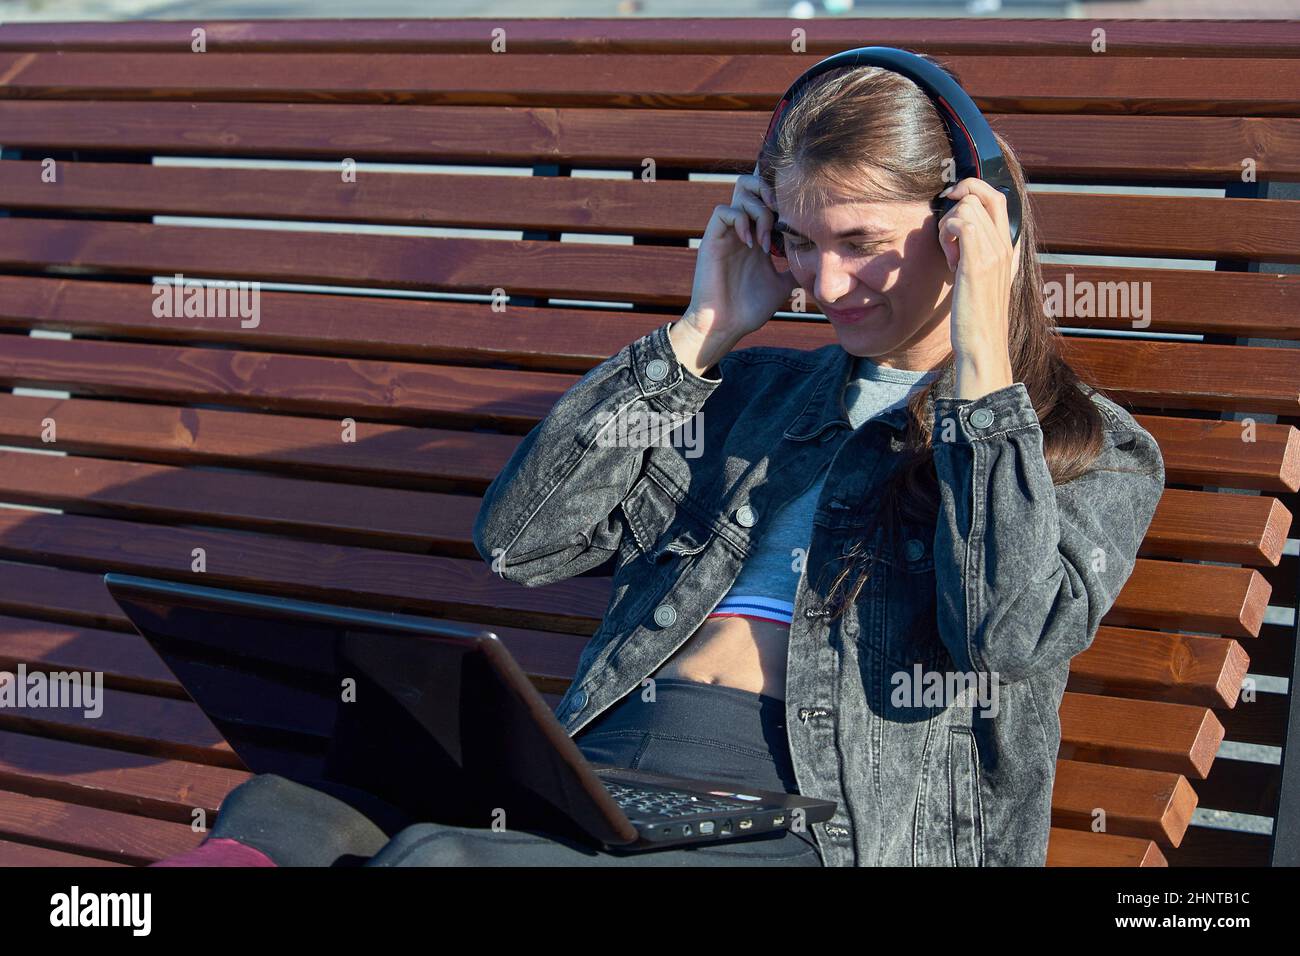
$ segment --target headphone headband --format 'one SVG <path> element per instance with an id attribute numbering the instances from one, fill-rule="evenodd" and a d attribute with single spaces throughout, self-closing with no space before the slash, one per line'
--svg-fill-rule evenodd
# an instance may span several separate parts
<path id="1" fill-rule="evenodd" d="M 932 100 L 945 124 L 956 168 L 957 181 L 972 176 L 986 181 L 1005 196 L 1012 244 L 1018 239 L 1021 225 L 1021 203 L 1002 152 L 987 121 L 972 99 L 954 79 L 936 65 L 913 53 L 892 47 L 870 46 L 840 52 L 816 63 L 795 80 L 774 109 L 763 143 L 764 151 L 773 139 L 788 108 L 815 80 L 831 70 L 868 65 L 883 67 L 911 79 Z M 955 204 L 952 199 L 936 197 L 943 215 Z"/>

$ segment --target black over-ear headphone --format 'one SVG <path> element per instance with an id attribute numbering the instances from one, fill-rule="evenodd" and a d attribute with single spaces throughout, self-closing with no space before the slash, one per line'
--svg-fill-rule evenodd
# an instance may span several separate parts
<path id="1" fill-rule="evenodd" d="M 773 138 L 788 107 L 818 76 L 838 68 L 871 65 L 883 67 L 907 77 L 932 99 L 946 127 L 956 168 L 956 181 L 970 177 L 982 178 L 1005 196 L 1012 244 L 1018 239 L 1021 223 L 1021 203 L 1003 155 L 986 120 L 972 99 L 953 78 L 934 64 L 915 54 L 893 47 L 873 46 L 843 51 L 814 64 L 793 83 L 776 106 L 763 143 L 764 150 Z M 951 198 L 935 196 L 931 206 L 940 218 L 956 203 Z M 785 257 L 783 237 L 773 228 L 771 246 L 774 253 Z"/>

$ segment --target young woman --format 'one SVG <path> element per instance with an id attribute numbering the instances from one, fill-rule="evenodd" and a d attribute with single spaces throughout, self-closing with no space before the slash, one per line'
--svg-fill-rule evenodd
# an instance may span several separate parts
<path id="1" fill-rule="evenodd" d="M 1041 865 L 1045 858 L 1059 729 L 1057 713 L 1071 657 L 1085 649 L 1129 574 L 1165 484 L 1157 443 L 1121 407 L 1083 384 L 1062 358 L 1044 305 L 1034 217 L 1017 158 L 999 137 L 1023 205 L 1022 237 L 1011 247 L 1004 197 L 982 180 L 945 181 L 951 155 L 944 126 L 927 96 L 900 74 L 872 66 L 832 73 L 791 106 L 752 174 L 738 179 L 731 205 L 715 208 L 699 248 L 691 303 L 683 317 L 635 341 L 582 378 L 527 437 L 487 492 L 473 532 L 477 548 L 503 577 L 532 586 L 565 579 L 614 558 L 613 598 L 556 714 L 591 761 L 835 799 L 835 818 L 814 828 L 715 845 L 632 854 L 599 851 L 545 834 L 478 830 L 402 820 L 362 795 L 314 790 L 271 775 L 257 776 L 228 795 L 209 841 L 173 863 L 203 863 L 223 853 L 255 864 L 478 865 Z M 826 313 L 838 343 L 813 351 L 739 345 L 794 296 L 797 307 Z M 702 454 L 605 438 L 651 414 L 701 422 Z M 957 201 L 941 219 L 934 203 L 941 192 Z M 785 258 L 772 256 L 772 230 L 782 236 Z"/>

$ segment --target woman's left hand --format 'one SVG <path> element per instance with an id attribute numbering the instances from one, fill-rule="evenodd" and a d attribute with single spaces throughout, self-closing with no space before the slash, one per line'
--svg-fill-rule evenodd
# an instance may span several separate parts
<path id="1" fill-rule="evenodd" d="M 1011 287 L 1019 268 L 1020 241 L 1012 246 L 1005 196 L 980 178 L 967 177 L 942 194 L 958 201 L 939 221 L 940 244 L 951 270 L 955 272 L 951 317 L 951 339 L 957 375 L 957 397 L 969 401 L 1014 383 L 1009 356 L 1009 319 Z"/>

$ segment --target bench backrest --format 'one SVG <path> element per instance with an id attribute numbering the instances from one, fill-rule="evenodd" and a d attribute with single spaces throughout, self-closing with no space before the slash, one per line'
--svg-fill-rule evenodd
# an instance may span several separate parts
<path id="1" fill-rule="evenodd" d="M 0 663 L 103 670 L 112 689 L 102 724 L 59 713 L 0 714 L 0 807 L 31 821 L 0 837 L 38 845 L 47 799 L 74 804 L 90 834 L 100 814 L 135 808 L 141 860 L 186 840 L 176 827 L 193 805 L 211 810 L 243 774 L 238 761 L 109 600 L 99 575 L 114 570 L 491 625 L 554 704 L 606 605 L 609 582 L 596 574 L 533 590 L 500 581 L 474 551 L 470 532 L 481 494 L 521 438 L 583 372 L 682 310 L 689 299 L 697 236 L 738 173 L 750 171 L 775 98 L 815 60 L 855 45 L 894 45 L 942 57 L 1025 163 L 1042 229 L 1046 281 L 1067 284 L 1141 283 L 1150 314 L 1066 315 L 1068 357 L 1082 375 L 1131 408 L 1162 446 L 1169 485 L 1128 582 L 1089 650 L 1075 659 L 1063 701 L 1050 864 L 1267 864 L 1271 836 L 1193 822 L 1194 808 L 1278 817 L 1278 850 L 1296 861 L 1298 766 L 1219 754 L 1221 741 L 1285 748 L 1296 709 L 1278 678 L 1295 677 L 1296 552 L 1285 548 L 1300 485 L 1299 202 L 1285 198 L 1300 174 L 1300 24 L 1292 22 L 927 20 L 761 21 L 660 20 L 151 22 L 0 26 L 0 386 L 0 458 L 0 501 L 30 507 L 0 510 Z M 744 343 L 813 349 L 835 340 L 828 325 L 780 316 Z M 227 288 L 204 293 L 201 309 L 169 285 L 175 278 L 258 283 L 256 322 Z M 289 719 L 267 730 L 268 746 L 302 751 Z M 79 853 L 110 857 L 118 851 L 87 838 Z M 1132 191 L 1133 186 L 1200 190 L 1197 195 Z M 1038 189 L 1047 184 L 1102 186 L 1101 192 Z M 1240 696 L 1246 673 L 1267 679 Z"/>

